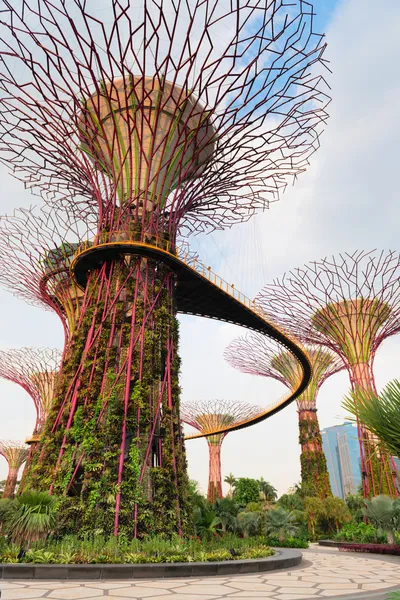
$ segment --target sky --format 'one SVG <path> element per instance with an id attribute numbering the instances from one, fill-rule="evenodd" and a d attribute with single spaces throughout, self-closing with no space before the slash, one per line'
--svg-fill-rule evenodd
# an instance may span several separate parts
<path id="1" fill-rule="evenodd" d="M 199 237 L 194 241 L 201 260 L 251 298 L 271 279 L 307 262 L 327 255 L 359 249 L 398 249 L 400 210 L 398 199 L 397 161 L 400 138 L 400 124 L 397 107 L 400 94 L 400 79 L 396 75 L 400 58 L 398 31 L 400 24 L 400 5 L 397 0 L 384 0 L 379 6 L 371 0 L 316 0 L 318 30 L 325 30 L 328 47 L 326 55 L 333 73 L 329 78 L 332 100 L 329 110 L 331 117 L 321 140 L 321 147 L 311 160 L 310 168 L 269 210 L 229 230 Z M 260 405 L 268 404 L 285 392 L 284 386 L 275 381 L 239 373 L 224 362 L 223 352 L 228 342 L 244 332 L 239 327 L 200 318 L 181 316 L 182 401 L 218 398 L 240 400 Z M 264 477 L 282 493 L 300 479 L 298 433 L 296 408 L 293 404 L 277 415 L 251 428 L 229 434 L 223 443 L 222 464 L 224 476 L 231 472 L 237 477 Z M 0 344 L 2 348 L 28 346 L 61 347 L 63 340 L 62 326 L 54 314 L 28 305 L 0 288 Z M 25 439 L 33 429 L 35 417 L 32 401 L 17 385 L 0 380 L 0 400 L 1 404 L 0 439 Z M 348 375 L 343 372 L 330 378 L 321 388 L 317 404 L 321 428 L 338 424 L 346 417 L 340 404 L 349 387 Z M 385 341 L 378 351 L 375 363 L 376 384 L 380 390 L 391 378 L 400 377 L 400 336 Z M 0 193 L 0 213 L 38 202 L 2 169 Z M 202 490 L 206 490 L 208 465 L 207 444 L 203 438 L 186 443 L 190 478 L 198 481 Z M 0 458 L 0 479 L 5 477 L 7 469 L 4 459 Z"/>

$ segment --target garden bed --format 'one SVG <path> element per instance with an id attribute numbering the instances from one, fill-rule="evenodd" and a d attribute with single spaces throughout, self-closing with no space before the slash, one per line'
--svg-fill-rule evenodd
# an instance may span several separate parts
<path id="1" fill-rule="evenodd" d="M 290 549 L 275 550 L 274 556 L 252 560 L 231 560 L 211 562 L 131 564 L 70 564 L 66 565 L 22 563 L 18 564 L 0 564 L 0 579 L 20 579 L 67 580 L 130 579 L 205 576 L 224 575 L 264 572 L 295 567 L 301 564 L 302 556 L 301 551 Z"/>
<path id="2" fill-rule="evenodd" d="M 319 543 L 320 546 L 331 547 L 335 547 L 342 551 L 365 552 L 380 554 L 400 555 L 400 545 L 390 544 L 364 543 L 342 542 L 331 540 L 320 540 Z"/>

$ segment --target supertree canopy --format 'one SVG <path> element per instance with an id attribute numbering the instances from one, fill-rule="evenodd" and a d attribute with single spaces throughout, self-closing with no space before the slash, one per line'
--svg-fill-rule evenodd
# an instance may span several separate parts
<path id="1" fill-rule="evenodd" d="M 22 442 L 9 440 L 0 440 L 0 453 L 7 461 L 9 469 L 5 487 L 1 498 L 13 498 L 14 496 L 19 470 L 28 457 L 29 447 Z"/>
<path id="2" fill-rule="evenodd" d="M 14 210 L 14 215 L 0 216 L 0 284 L 18 297 L 23 299 L 31 304 L 55 312 L 62 321 L 66 342 L 79 322 L 84 294 L 75 281 L 70 270 L 71 261 L 78 247 L 89 237 L 95 237 L 96 225 L 93 214 L 86 215 L 84 221 L 78 220 L 66 212 L 34 208 L 28 209 Z"/>
<path id="3" fill-rule="evenodd" d="M 191 426 L 205 434 L 208 432 L 236 423 L 243 422 L 260 412 L 260 407 L 237 401 L 230 401 L 219 399 L 208 401 L 201 401 L 189 403 L 182 403 L 181 408 L 181 417 L 183 422 Z M 217 498 L 222 498 L 221 451 L 222 442 L 227 434 L 223 433 L 222 434 L 210 435 L 206 437 L 209 450 L 209 462 L 208 499 L 211 503 L 215 502 Z"/>
<path id="4" fill-rule="evenodd" d="M 319 346 L 306 346 L 312 369 L 312 377 L 307 388 L 297 399 L 299 423 L 299 440 L 301 447 L 301 468 L 302 486 L 309 496 L 327 497 L 331 492 L 325 456 L 322 447 L 322 441 L 318 419 L 316 401 L 320 387 L 327 378 L 345 368 L 343 360 L 336 354 Z M 297 362 L 291 353 L 284 351 L 275 343 L 256 333 L 251 333 L 236 339 L 227 346 L 224 355 L 228 363 L 242 372 L 272 378 L 279 381 L 292 390 L 296 387 L 301 377 L 301 371 Z"/>
<path id="5" fill-rule="evenodd" d="M 59 387 L 31 486 L 53 491 L 63 497 L 62 519 L 81 531 L 97 529 L 136 536 L 144 532 L 181 533 L 189 528 L 185 457 L 179 412 L 179 365 L 175 293 L 177 276 L 164 256 L 175 253 L 176 235 L 228 227 L 277 199 L 286 182 L 304 170 L 326 120 L 327 88 L 324 78 L 323 39 L 312 30 L 312 5 L 300 0 L 286 6 L 279 1 L 245 3 L 205 0 L 190 3 L 152 0 L 135 4 L 110 0 L 90 12 L 86 2 L 21 0 L 18 4 L 5 0 L 0 23 L 0 120 L 0 156 L 18 178 L 53 207 L 62 208 L 81 219 L 95 211 L 97 216 L 97 234 L 76 252 L 71 268 L 85 295 L 85 309 L 70 341 L 74 351 L 64 360 Z"/>
<path id="6" fill-rule="evenodd" d="M 19 385 L 29 394 L 33 401 L 36 411 L 36 422 L 33 435 L 26 443 L 34 443 L 39 439 L 51 407 L 56 380 L 60 368 L 61 358 L 61 353 L 58 349 L 40 348 L 22 348 L 14 349 L 0 350 L 0 377 L 13 382 Z"/>
<path id="7" fill-rule="evenodd" d="M 400 273 L 400 255 L 396 252 L 363 251 L 323 259 L 297 269 L 268 285 L 260 293 L 256 300 L 274 314 L 279 321 L 290 325 L 293 331 L 304 341 L 328 347 L 342 358 L 349 373 L 353 392 L 376 391 L 373 368 L 376 351 L 385 338 L 400 332 L 400 288 L 398 284 Z M 364 491 L 365 495 L 384 493 L 396 495 L 396 472 L 393 460 L 377 448 L 371 435 L 359 425 L 360 449 Z"/>

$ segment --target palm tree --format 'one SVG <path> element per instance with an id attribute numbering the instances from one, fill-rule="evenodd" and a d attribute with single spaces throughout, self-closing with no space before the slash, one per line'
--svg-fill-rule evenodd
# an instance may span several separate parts
<path id="1" fill-rule="evenodd" d="M 29 547 L 33 542 L 45 539 L 55 526 L 58 506 L 58 501 L 56 497 L 43 492 L 28 491 L 22 494 L 15 499 L 16 509 L 11 522 L 10 526 L 13 542 Z"/>
<path id="2" fill-rule="evenodd" d="M 258 481 L 258 486 L 259 484 L 260 491 L 264 496 L 266 501 L 269 502 L 274 502 L 277 498 L 277 491 L 269 482 L 265 481 L 263 477 L 261 477 Z"/>
<path id="3" fill-rule="evenodd" d="M 230 486 L 228 494 L 231 499 L 233 495 L 233 489 L 235 485 L 236 479 L 231 472 L 230 474 L 225 477 L 224 482 L 228 484 Z"/>
<path id="4" fill-rule="evenodd" d="M 217 499 L 215 505 L 215 509 L 217 517 L 219 518 L 221 523 L 222 531 L 225 532 L 229 529 L 231 531 L 236 529 L 236 518 L 238 511 L 238 507 L 234 501 L 230 498 L 227 497 L 222 499 Z"/>
<path id="5" fill-rule="evenodd" d="M 263 523 L 264 515 L 262 512 L 246 512 L 244 511 L 239 513 L 237 518 L 239 530 L 245 539 L 250 536 L 255 536 L 259 534 L 261 527 Z"/>
<path id="6" fill-rule="evenodd" d="M 371 523 L 380 530 L 386 532 L 389 543 L 394 543 L 394 536 L 393 532 L 394 528 L 394 503 L 393 499 L 387 496 L 381 495 L 370 499 L 366 499 L 364 513 Z"/>
<path id="7" fill-rule="evenodd" d="M 387 384 L 379 396 L 372 391 L 354 391 L 347 397 L 343 403 L 343 407 L 347 410 L 363 424 L 365 428 L 376 436 L 383 442 L 389 452 L 395 456 L 400 456 L 400 381 L 394 380 Z"/>
<path id="8" fill-rule="evenodd" d="M 281 507 L 279 507 L 268 511 L 267 516 L 267 521 L 266 534 L 272 536 L 278 536 L 279 541 L 282 542 L 287 537 L 295 536 L 298 532 L 299 528 L 295 521 L 294 516 Z"/>
<path id="9" fill-rule="evenodd" d="M 315 537 L 315 527 L 317 523 L 319 518 L 324 514 L 324 509 L 322 501 L 319 497 L 305 497 L 305 512 L 307 516 L 308 528 L 313 538 Z"/>

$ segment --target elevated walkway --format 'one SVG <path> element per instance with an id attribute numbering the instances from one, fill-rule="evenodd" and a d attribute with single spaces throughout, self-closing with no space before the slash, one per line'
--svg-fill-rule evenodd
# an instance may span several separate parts
<path id="1" fill-rule="evenodd" d="M 306 389 L 311 377 L 311 366 L 306 352 L 299 341 L 272 322 L 263 309 L 236 289 L 233 284 L 228 283 L 199 261 L 184 253 L 180 256 L 170 250 L 169 243 L 164 241 L 158 246 L 157 241 L 146 243 L 133 240 L 118 239 L 114 241 L 87 242 L 79 247 L 72 263 L 72 267 L 76 281 L 81 288 L 85 288 L 89 271 L 107 261 L 111 261 L 128 254 L 143 256 L 164 263 L 176 274 L 177 279 L 176 298 L 178 313 L 210 318 L 235 324 L 258 332 L 277 341 L 296 358 L 301 367 L 303 375 L 298 387 L 264 408 L 260 407 L 260 413 L 250 419 L 219 429 L 186 436 L 187 440 L 240 429 L 262 421 L 277 413 L 291 403 Z"/>

